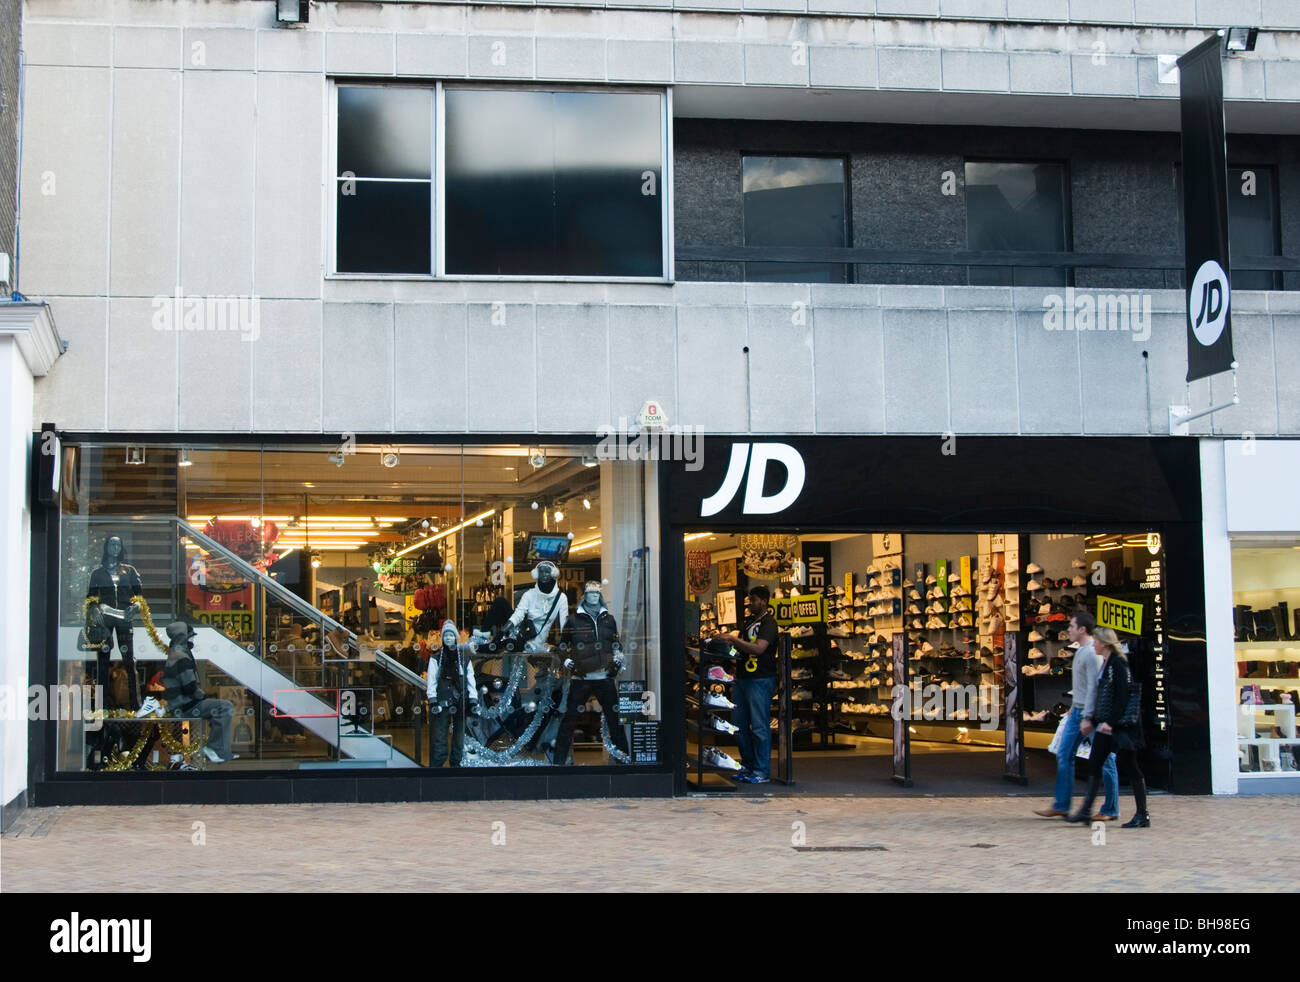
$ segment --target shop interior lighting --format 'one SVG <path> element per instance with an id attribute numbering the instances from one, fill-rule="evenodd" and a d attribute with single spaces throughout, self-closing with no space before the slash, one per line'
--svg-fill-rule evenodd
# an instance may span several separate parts
<path id="1" fill-rule="evenodd" d="M 586 540 L 581 543 L 574 544 L 570 549 L 570 555 L 590 549 L 599 546 L 601 542 L 601 536 L 596 537 Z"/>
<path id="2" fill-rule="evenodd" d="M 557 507 L 555 511 L 554 516 L 557 523 L 564 520 L 564 514 L 563 510 Z"/>
<path id="3" fill-rule="evenodd" d="M 194 463 L 190 460 L 187 449 L 182 448 L 179 452 L 177 467 L 190 467 Z"/>
<path id="4" fill-rule="evenodd" d="M 702 532 L 698 533 L 694 533 L 685 535 L 683 541 L 686 542 L 693 541 L 701 538 L 713 536 L 713 533 L 709 532 Z"/>
<path id="5" fill-rule="evenodd" d="M 1226 28 L 1226 36 L 1225 47 L 1227 51 L 1236 52 L 1247 52 L 1255 50 L 1257 40 L 1259 32 L 1258 28 L 1236 27 Z"/>
<path id="6" fill-rule="evenodd" d="M 144 465 L 146 462 L 146 455 L 145 448 L 141 446 L 128 446 L 126 449 L 125 464 L 135 466 Z"/>
<path id="7" fill-rule="evenodd" d="M 591 510 L 591 503 L 589 498 L 583 498 L 582 501 L 583 508 L 586 510 Z"/>
<path id="8" fill-rule="evenodd" d="M 394 448 L 385 448 L 381 454 L 380 459 L 381 464 L 386 468 L 394 468 L 400 465 L 400 453 Z"/>
<path id="9" fill-rule="evenodd" d="M 496 509 L 489 509 L 460 523 L 434 535 L 428 536 L 395 553 L 394 558 L 402 556 L 426 544 L 437 541 L 495 514 Z"/>
<path id="10" fill-rule="evenodd" d="M 598 457 L 594 454 L 583 454 L 581 460 L 582 466 L 587 467 L 594 467 L 598 465 Z"/>

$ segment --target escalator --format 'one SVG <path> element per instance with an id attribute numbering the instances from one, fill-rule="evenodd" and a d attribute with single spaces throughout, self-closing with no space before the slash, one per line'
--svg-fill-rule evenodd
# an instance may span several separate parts
<path id="1" fill-rule="evenodd" d="M 167 656 L 156 640 L 171 619 L 185 619 L 195 627 L 193 658 L 210 678 L 226 676 L 261 702 L 262 718 L 288 730 L 301 731 L 312 747 L 324 749 L 296 762 L 299 767 L 353 766 L 399 768 L 418 767 L 418 762 L 394 747 L 392 734 L 375 732 L 382 723 L 392 721 L 392 712 L 380 712 L 394 691 L 415 699 L 424 690 L 424 679 L 385 653 L 365 648 L 354 633 L 219 542 L 177 517 L 148 521 L 152 537 L 168 536 L 175 545 L 168 571 L 161 564 L 140 571 L 145 584 L 154 584 L 153 630 L 136 620 L 133 639 L 136 661 L 145 665 L 148 678 Z M 61 626 L 59 649 L 61 661 L 93 660 L 94 656 L 77 650 L 78 623 Z M 234 612 L 218 617 L 207 615 L 193 597 L 220 597 Z M 170 598 L 158 589 L 160 580 L 170 580 Z M 279 754 L 262 754 L 260 741 L 256 757 L 275 760 Z M 223 697 L 209 685 L 209 696 Z"/>

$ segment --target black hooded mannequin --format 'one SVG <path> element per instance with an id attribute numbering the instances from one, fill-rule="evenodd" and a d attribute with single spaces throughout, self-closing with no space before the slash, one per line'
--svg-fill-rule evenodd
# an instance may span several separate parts
<path id="1" fill-rule="evenodd" d="M 107 633 L 97 652 L 97 682 L 107 690 L 109 664 L 116 635 L 118 650 L 128 677 L 131 710 L 138 709 L 140 705 L 138 681 L 133 654 L 133 619 L 140 607 L 131 599 L 141 594 L 142 586 L 138 571 L 126 562 L 126 551 L 122 538 L 113 534 L 105 542 L 100 566 L 92 572 L 87 591 L 87 598 L 93 600 L 88 612 L 91 623 L 104 629 Z"/>

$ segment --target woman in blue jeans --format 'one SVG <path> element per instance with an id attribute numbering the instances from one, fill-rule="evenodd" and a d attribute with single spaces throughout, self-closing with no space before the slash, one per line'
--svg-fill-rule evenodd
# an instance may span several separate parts
<path id="1" fill-rule="evenodd" d="M 778 628 L 769 606 L 770 593 L 767 587 L 759 585 L 749 591 L 749 613 L 740 632 L 722 637 L 738 651 L 734 701 L 736 705 L 731 721 L 737 726 L 741 769 L 737 776 L 739 782 L 760 784 L 769 782 L 771 749 L 770 706 L 777 680 L 777 650 Z"/>

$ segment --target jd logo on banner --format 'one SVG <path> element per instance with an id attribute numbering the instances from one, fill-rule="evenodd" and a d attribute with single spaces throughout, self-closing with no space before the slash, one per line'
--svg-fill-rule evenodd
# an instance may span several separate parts
<path id="1" fill-rule="evenodd" d="M 741 511 L 746 514 L 773 514 L 783 511 L 797 500 L 805 482 L 805 465 L 802 457 L 794 447 L 783 443 L 735 443 L 732 447 L 728 470 L 718 491 L 702 501 L 700 515 L 705 518 L 718 514 L 730 505 L 744 481 L 746 487 Z M 764 495 L 763 490 L 768 464 L 773 461 L 782 464 L 786 471 L 786 483 L 782 489 L 771 495 Z"/>

